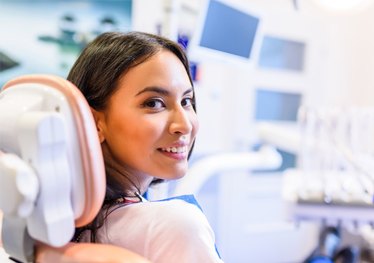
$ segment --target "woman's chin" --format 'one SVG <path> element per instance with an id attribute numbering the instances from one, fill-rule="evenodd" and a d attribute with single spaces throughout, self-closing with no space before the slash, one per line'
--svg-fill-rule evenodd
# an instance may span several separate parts
<path id="1" fill-rule="evenodd" d="M 158 178 L 166 180 L 175 180 L 183 178 L 186 174 L 187 170 L 182 170 L 184 171 L 175 171 L 167 173 L 163 173 L 159 175 L 161 176 L 155 176 Z"/>
<path id="2" fill-rule="evenodd" d="M 176 180 L 179 179 L 183 178 L 186 174 L 187 173 L 180 173 L 182 174 L 178 174 L 175 178 Z"/>

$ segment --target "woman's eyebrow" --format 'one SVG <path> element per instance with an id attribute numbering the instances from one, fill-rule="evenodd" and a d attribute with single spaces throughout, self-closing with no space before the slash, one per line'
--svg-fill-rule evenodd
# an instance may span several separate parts
<path id="1" fill-rule="evenodd" d="M 149 92 L 153 92 L 158 93 L 162 95 L 168 96 L 170 93 L 169 91 L 163 88 L 155 86 L 151 86 L 153 87 L 147 87 L 143 89 L 136 94 L 136 96 L 138 96 L 144 93 Z"/>
<path id="2" fill-rule="evenodd" d="M 171 93 L 167 90 L 163 88 L 155 86 L 151 86 L 153 87 L 147 87 L 138 92 L 135 96 L 139 96 L 141 94 L 148 92 L 153 92 L 158 93 L 165 96 L 169 96 L 170 94 Z M 193 92 L 193 89 L 191 88 L 189 88 L 182 94 L 185 95 L 189 93 Z"/>
<path id="3" fill-rule="evenodd" d="M 193 89 L 191 88 L 188 89 L 182 94 L 185 95 L 189 93 L 193 93 Z"/>

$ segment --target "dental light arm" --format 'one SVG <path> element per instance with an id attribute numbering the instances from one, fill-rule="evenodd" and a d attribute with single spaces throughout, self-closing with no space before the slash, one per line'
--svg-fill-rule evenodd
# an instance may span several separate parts
<path id="1" fill-rule="evenodd" d="M 258 136 L 261 140 L 267 144 L 272 145 L 282 150 L 290 153 L 297 154 L 300 152 L 301 142 L 301 136 L 298 129 L 292 128 L 286 125 L 285 126 L 274 124 L 267 122 L 262 122 L 257 124 L 257 128 Z"/>
<path id="2" fill-rule="evenodd" d="M 199 160 L 191 166 L 188 173 L 184 178 L 179 180 L 173 195 L 178 195 L 196 193 L 211 176 L 219 172 L 234 171 L 241 171 L 259 169 L 275 169 L 279 168 L 282 162 L 282 157 L 276 150 L 276 149 L 270 146 L 265 146 L 256 152 L 248 152 L 228 153 L 212 155 Z"/>

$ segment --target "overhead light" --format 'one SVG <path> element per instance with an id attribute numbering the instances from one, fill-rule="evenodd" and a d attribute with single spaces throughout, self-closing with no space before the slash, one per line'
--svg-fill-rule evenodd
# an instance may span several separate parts
<path id="1" fill-rule="evenodd" d="M 374 1 L 372 0 L 314 0 L 315 3 L 321 7 L 328 10 L 333 11 L 347 12 L 356 11 L 361 11 L 369 6 L 374 3 Z"/>

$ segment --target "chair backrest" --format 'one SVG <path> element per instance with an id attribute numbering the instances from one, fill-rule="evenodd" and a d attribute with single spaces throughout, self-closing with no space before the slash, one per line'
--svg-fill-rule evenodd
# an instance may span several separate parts
<path id="1" fill-rule="evenodd" d="M 11 256 L 24 261 L 32 261 L 35 255 L 38 262 L 147 262 L 142 257 L 114 246 L 94 244 L 73 244 L 69 242 L 74 234 L 75 227 L 81 227 L 92 221 L 100 209 L 105 195 L 105 172 L 103 158 L 94 120 L 89 105 L 79 90 L 70 82 L 60 77 L 48 75 L 26 75 L 14 79 L 6 83 L 0 93 L 0 209 L 4 214 L 1 240 L 6 251 Z"/>
<path id="2" fill-rule="evenodd" d="M 101 206 L 105 193 L 105 173 L 100 144 L 98 140 L 94 120 L 88 104 L 86 100 L 79 90 L 70 82 L 60 77 L 47 75 L 26 75 L 14 79 L 6 83 L 3 87 L 1 100 L 7 96 L 6 92 L 16 93 L 13 97 L 21 96 L 20 104 L 25 102 L 27 92 L 32 96 L 38 93 L 42 98 L 38 109 L 34 103 L 28 107 L 24 104 L 21 112 L 17 115 L 20 117 L 26 113 L 38 111 L 51 112 L 57 112 L 63 117 L 66 124 L 66 136 L 66 141 L 69 158 L 69 165 L 75 165 L 70 170 L 77 178 L 73 178 L 72 182 L 77 188 L 72 190 L 81 190 L 81 193 L 73 192 L 73 197 L 75 202 L 74 206 L 81 208 L 75 219 L 75 225 L 80 226 L 87 224 L 95 217 Z M 20 149 L 22 145 L 13 145 L 13 148 Z M 78 184 L 79 179 L 83 179 L 83 185 Z M 8 134 L 13 137 L 18 137 L 13 133 Z M 14 99 L 12 97 L 12 102 L 16 107 Z M 12 117 L 16 114 L 8 114 Z M 14 111 L 14 108 L 7 110 Z M 0 112 L 2 116 L 5 112 Z M 78 189 L 79 186 L 83 188 Z"/>

